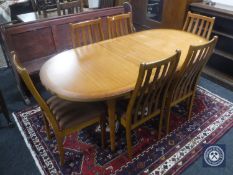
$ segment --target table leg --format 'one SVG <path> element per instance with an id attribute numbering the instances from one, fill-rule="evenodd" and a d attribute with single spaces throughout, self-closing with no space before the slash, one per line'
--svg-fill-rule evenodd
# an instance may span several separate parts
<path id="1" fill-rule="evenodd" d="M 110 139 L 111 147 L 111 151 L 115 151 L 115 107 L 116 101 L 114 100 L 109 100 L 107 101 L 108 111 L 109 122 L 110 134 Z"/>

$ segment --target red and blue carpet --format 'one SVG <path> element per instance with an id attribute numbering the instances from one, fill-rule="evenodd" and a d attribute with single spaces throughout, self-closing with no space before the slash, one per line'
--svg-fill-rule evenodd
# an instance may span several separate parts
<path id="1" fill-rule="evenodd" d="M 186 121 L 187 114 L 185 107 L 181 105 L 174 108 L 172 115 L 172 126 L 174 130 L 169 135 L 165 136 L 160 140 L 156 140 L 155 122 L 150 122 L 139 128 L 133 132 L 133 144 L 134 158 L 130 161 L 127 156 L 124 130 L 120 128 L 121 132 L 117 132 L 117 151 L 113 154 L 109 148 L 100 148 L 100 134 L 95 125 L 78 133 L 72 134 L 64 140 L 65 154 L 65 164 L 62 168 L 59 163 L 59 155 L 54 137 L 50 142 L 47 138 L 40 108 L 37 106 L 13 114 L 18 126 L 31 153 L 39 169 L 42 174 L 87 174 L 92 175 L 123 174 L 127 175 L 144 174 L 178 174 L 181 172 L 197 158 L 201 155 L 204 144 L 210 144 L 214 143 L 225 133 L 232 127 L 233 119 L 233 104 L 210 92 L 200 87 L 197 90 L 194 104 L 192 118 L 190 122 Z"/>

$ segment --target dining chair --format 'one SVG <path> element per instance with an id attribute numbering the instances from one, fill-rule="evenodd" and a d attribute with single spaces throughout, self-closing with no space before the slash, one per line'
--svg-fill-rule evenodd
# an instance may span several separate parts
<path id="1" fill-rule="evenodd" d="M 209 40 L 213 27 L 215 21 L 215 17 L 209 17 L 198 14 L 192 13 L 189 11 L 187 15 L 185 23 L 183 27 L 183 31 L 186 31 L 200 36 Z"/>
<path id="2" fill-rule="evenodd" d="M 104 117 L 106 113 L 105 106 L 102 105 L 102 103 L 93 103 L 71 102 L 60 98 L 56 96 L 51 96 L 46 102 L 42 97 L 34 85 L 29 75 L 27 70 L 20 64 L 17 57 L 14 51 L 12 54 L 14 66 L 31 93 L 39 105 L 42 111 L 47 135 L 49 139 L 51 139 L 50 130 L 50 125 L 54 132 L 57 141 L 58 147 L 60 154 L 60 161 L 62 166 L 64 163 L 64 152 L 63 141 L 64 137 L 96 123 L 100 123 L 101 129 L 101 134 L 102 146 L 106 145 L 105 144 L 105 130 Z"/>
<path id="3" fill-rule="evenodd" d="M 125 127 L 126 131 L 127 148 L 129 157 L 132 158 L 132 150 L 131 135 L 131 131 L 151 119 L 155 117 L 159 117 L 159 125 L 158 138 L 162 137 L 161 136 L 161 132 L 164 112 L 165 98 L 167 94 L 167 90 L 177 66 L 180 56 L 181 52 L 176 50 L 176 53 L 168 58 L 153 62 L 145 63 L 140 64 L 139 72 L 135 88 L 132 93 L 128 102 L 125 107 L 126 109 L 121 118 L 121 124 Z M 118 107 L 122 104 L 120 103 Z"/>
<path id="4" fill-rule="evenodd" d="M 104 40 L 103 28 L 102 27 L 102 22 L 101 18 L 97 18 L 99 19 L 95 19 L 81 22 L 77 23 L 71 23 L 70 25 L 72 42 L 73 44 L 73 48 L 79 47 L 85 45 L 97 42 Z"/>
<path id="5" fill-rule="evenodd" d="M 188 120 L 192 119 L 191 118 L 192 108 L 195 95 L 195 93 L 198 81 L 203 68 L 212 54 L 216 44 L 218 38 L 216 35 L 212 40 L 204 44 L 198 45 L 191 45 L 184 63 L 180 70 L 176 74 L 173 79 L 171 85 L 168 90 L 167 97 L 165 105 L 166 131 L 167 135 L 168 134 L 170 129 L 170 116 L 171 108 L 183 101 L 187 100 L 188 116 Z"/>
<path id="6" fill-rule="evenodd" d="M 132 13 L 130 12 L 128 13 L 113 16 L 109 16 L 107 17 L 108 31 L 109 38 L 113 38 L 129 34 L 135 32 L 135 29 L 133 25 L 132 18 Z"/>
<path id="7" fill-rule="evenodd" d="M 57 11 L 59 16 L 68 14 L 72 14 L 76 13 L 83 12 L 83 0 L 76 0 L 72 1 L 70 0 L 66 2 L 59 2 L 57 3 L 57 7 L 58 11 Z"/>

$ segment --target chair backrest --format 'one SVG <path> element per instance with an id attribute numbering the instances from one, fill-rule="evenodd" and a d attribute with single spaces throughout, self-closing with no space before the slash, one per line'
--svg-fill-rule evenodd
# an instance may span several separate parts
<path id="1" fill-rule="evenodd" d="M 188 13 L 185 23 L 183 27 L 183 30 L 200 36 L 209 40 L 213 27 L 215 20 L 214 16 L 213 18 L 205 16 L 189 12 Z"/>
<path id="2" fill-rule="evenodd" d="M 132 13 L 130 12 L 128 13 L 122 14 L 114 16 L 107 17 L 108 30 L 109 38 L 113 38 L 129 34 L 134 32 L 135 31 L 134 28 L 132 21 Z"/>
<path id="3" fill-rule="evenodd" d="M 168 87 L 172 79 L 174 73 L 178 64 L 181 52 L 176 50 L 176 53 L 170 57 L 159 61 L 148 63 L 143 63 L 140 65 L 138 79 L 128 105 L 126 115 L 127 116 L 126 121 L 126 125 L 132 125 L 137 126 L 141 124 L 146 121 L 146 119 L 150 118 L 156 115 L 157 111 L 162 109 L 165 103 L 165 99 L 167 92 Z"/>
<path id="4" fill-rule="evenodd" d="M 102 26 L 102 22 L 101 18 L 77 23 L 71 23 L 70 25 L 71 31 L 71 35 L 73 46 L 74 48 L 93 43 L 98 42 L 104 40 L 104 36 Z"/>
<path id="5" fill-rule="evenodd" d="M 187 56 L 183 65 L 180 70 L 175 77 L 169 89 L 172 93 L 172 98 L 171 96 L 172 101 L 182 98 L 188 94 L 194 91 L 200 75 L 202 70 L 210 57 L 212 54 L 214 49 L 217 42 L 218 37 L 216 35 L 212 40 L 204 44 L 195 46 L 190 46 Z"/>
<path id="6" fill-rule="evenodd" d="M 78 13 L 83 11 L 83 0 L 76 0 L 74 1 L 70 1 L 62 3 L 63 2 L 58 2 L 57 5 L 58 15 L 61 16 L 63 14 L 64 15 Z"/>
<path id="7" fill-rule="evenodd" d="M 12 57 L 13 61 L 13 63 L 17 71 L 28 89 L 35 99 L 39 105 L 45 116 L 52 126 L 54 130 L 59 130 L 58 124 L 54 117 L 53 116 L 47 104 L 41 96 L 34 85 L 33 81 L 32 81 L 28 72 L 21 64 L 18 60 L 17 56 L 16 56 L 15 52 L 11 52 Z"/>

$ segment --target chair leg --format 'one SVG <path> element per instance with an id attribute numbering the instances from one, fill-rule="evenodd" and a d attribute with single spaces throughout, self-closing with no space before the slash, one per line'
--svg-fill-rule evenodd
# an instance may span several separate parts
<path id="1" fill-rule="evenodd" d="M 126 128 L 126 135 L 127 145 L 128 155 L 131 160 L 132 158 L 132 149 L 131 136 L 131 130 Z"/>
<path id="2" fill-rule="evenodd" d="M 64 164 L 64 152 L 63 141 L 63 137 L 61 136 L 56 136 L 58 147 L 59 152 L 60 156 L 60 162 L 63 167 Z"/>
<path id="3" fill-rule="evenodd" d="M 195 94 L 194 94 L 189 98 L 188 109 L 188 120 L 192 119 L 191 118 L 192 112 L 192 108 L 194 100 Z"/>
<path id="4" fill-rule="evenodd" d="M 105 117 L 101 117 L 100 121 L 101 131 L 101 141 L 102 147 L 105 147 L 106 145 L 106 126 L 104 118 Z"/>
<path id="5" fill-rule="evenodd" d="M 46 130 L 46 133 L 49 140 L 51 140 L 50 127 L 48 122 L 45 116 L 44 115 L 46 114 L 43 114 L 43 118 Z"/>
<path id="6" fill-rule="evenodd" d="M 162 129 L 163 125 L 163 121 L 164 111 L 162 111 L 160 115 L 159 124 L 158 135 L 158 139 L 162 138 L 161 137 Z"/>
<path id="7" fill-rule="evenodd" d="M 167 107 L 169 108 L 165 109 L 166 125 L 166 135 L 169 133 L 170 129 L 170 115 L 171 107 Z"/>

